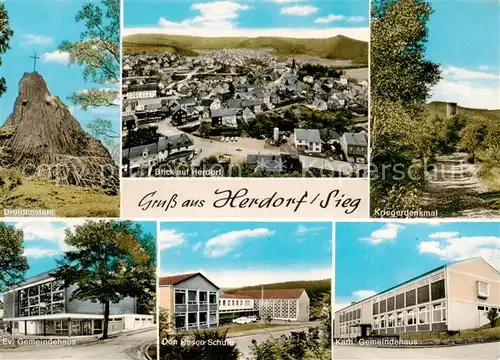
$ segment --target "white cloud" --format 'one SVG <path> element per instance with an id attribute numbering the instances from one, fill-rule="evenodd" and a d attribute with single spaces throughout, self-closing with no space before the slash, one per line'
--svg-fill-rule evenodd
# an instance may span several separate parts
<path id="1" fill-rule="evenodd" d="M 295 269 L 290 266 L 285 268 L 249 269 L 235 268 L 213 269 L 215 268 L 203 269 L 195 268 L 184 271 L 185 273 L 200 272 L 209 278 L 218 286 L 224 288 L 235 288 L 265 284 L 293 281 L 304 281 L 328 279 L 332 277 L 332 271 L 331 267 L 322 267 L 302 269 Z M 163 272 L 161 276 L 175 275 L 175 273 Z"/>
<path id="2" fill-rule="evenodd" d="M 174 27 L 164 28 L 160 27 L 128 28 L 123 29 L 123 36 L 138 34 L 158 34 L 181 35 L 185 35 L 203 37 L 247 37 L 251 38 L 260 37 L 272 37 L 301 38 L 316 39 L 334 37 L 340 35 L 363 41 L 369 41 L 369 27 L 344 28 L 340 27 L 320 29 L 306 28 L 237 28 L 225 29 L 222 35 L 220 29 L 195 26 L 186 26 L 184 27 Z"/>
<path id="3" fill-rule="evenodd" d="M 205 246 L 204 255 L 211 257 L 218 257 L 223 256 L 227 254 L 236 248 L 243 240 L 253 238 L 257 238 L 269 236 L 273 236 L 274 232 L 266 228 L 258 228 L 256 229 L 249 229 L 234 231 L 229 232 L 218 235 L 212 238 L 206 242 Z"/>
<path id="4" fill-rule="evenodd" d="M 163 229 L 159 231 L 158 237 L 159 249 L 163 250 L 178 246 L 184 244 L 186 241 L 186 234 L 181 233 L 174 229 Z"/>
<path id="5" fill-rule="evenodd" d="M 197 242 L 193 247 L 193 251 L 195 252 L 199 250 L 202 247 L 203 243 L 201 242 Z"/>
<path id="6" fill-rule="evenodd" d="M 61 222 L 35 221 L 20 221 L 13 224 L 16 229 L 23 231 L 25 243 L 27 246 L 25 249 L 25 256 L 34 257 L 38 258 L 46 256 L 54 256 L 68 250 L 69 246 L 63 242 L 66 235 L 65 231 L 72 228 L 77 225 L 81 225 L 85 223 L 85 220 L 69 220 Z M 55 243 L 56 247 L 55 249 L 40 248 L 40 242 L 51 243 Z"/>
<path id="7" fill-rule="evenodd" d="M 442 76 L 445 78 L 460 80 L 483 79 L 500 80 L 500 74 L 495 74 L 486 72 L 474 71 L 462 68 L 452 66 L 448 66 L 442 70 Z"/>
<path id="8" fill-rule="evenodd" d="M 22 37 L 23 39 L 23 44 L 28 45 L 48 45 L 52 43 L 53 39 L 50 37 L 42 35 L 31 34 L 27 34 Z"/>
<path id="9" fill-rule="evenodd" d="M 324 227 L 320 226 L 308 226 L 301 224 L 300 223 L 294 233 L 295 236 L 299 236 L 304 235 L 310 233 L 316 233 L 324 229 Z"/>
<path id="10" fill-rule="evenodd" d="M 456 261 L 476 257 L 482 257 L 496 268 L 500 270 L 500 236 L 459 236 L 459 233 L 449 233 L 453 236 L 445 237 L 435 237 L 431 240 L 419 242 L 418 249 L 421 254 L 430 254 L 435 255 L 444 260 L 451 261 Z"/>
<path id="11" fill-rule="evenodd" d="M 69 64 L 68 63 L 69 57 L 69 53 L 58 50 L 56 50 L 56 51 L 44 53 L 41 58 L 43 62 L 53 62 L 65 65 Z"/>
<path id="12" fill-rule="evenodd" d="M 347 18 L 347 22 L 351 22 L 355 23 L 362 22 L 366 20 L 366 18 L 362 16 L 352 16 Z"/>
<path id="13" fill-rule="evenodd" d="M 485 71 L 489 70 L 489 66 L 485 65 L 482 65 L 478 67 L 480 69 L 478 70 Z"/>
<path id="14" fill-rule="evenodd" d="M 344 18 L 344 16 L 342 15 L 329 14 L 328 16 L 324 17 L 320 17 L 314 20 L 315 23 L 324 24 L 328 24 L 335 21 L 342 21 Z"/>
<path id="15" fill-rule="evenodd" d="M 180 22 L 173 22 L 161 17 L 157 24 L 161 27 L 173 30 L 174 29 L 184 29 L 194 27 L 216 29 L 220 30 L 225 29 L 230 29 L 234 27 L 233 21 L 238 18 L 240 11 L 244 11 L 249 9 L 250 6 L 230 1 L 217 1 L 209 3 L 198 3 L 191 5 L 191 11 L 200 11 L 200 15 L 190 19 L 186 19 Z"/>
<path id="16" fill-rule="evenodd" d="M 442 79 L 432 90 L 432 100 L 451 102 L 456 102 L 461 106 L 473 108 L 492 109 L 500 109 L 500 73 L 486 72 L 487 69 L 483 68 L 483 71 L 477 71 L 451 66 L 442 69 Z"/>
<path id="17" fill-rule="evenodd" d="M 30 248 L 32 247 L 26 247 L 24 250 L 23 255 L 27 257 L 34 258 L 36 258 L 51 257 L 59 255 L 61 252 L 57 250 L 52 249 L 40 248 L 36 247 Z"/>
<path id="18" fill-rule="evenodd" d="M 429 235 L 429 238 L 434 239 L 443 239 L 455 237 L 460 234 L 458 233 L 460 232 L 437 232 Z"/>
<path id="19" fill-rule="evenodd" d="M 293 5 L 295 6 L 283 7 L 280 12 L 280 13 L 286 15 L 307 16 L 316 13 L 319 9 L 316 7 L 309 5 Z"/>
<path id="20" fill-rule="evenodd" d="M 383 226 L 383 228 L 373 231 L 370 236 L 362 239 L 362 240 L 367 241 L 373 244 L 378 244 L 387 241 L 391 241 L 395 240 L 398 234 L 399 230 L 406 228 L 401 225 L 392 223 L 388 223 Z"/>
<path id="21" fill-rule="evenodd" d="M 368 298 L 377 294 L 377 292 L 373 290 L 358 290 L 353 293 L 353 296 L 359 300 L 361 300 L 367 298 Z"/>

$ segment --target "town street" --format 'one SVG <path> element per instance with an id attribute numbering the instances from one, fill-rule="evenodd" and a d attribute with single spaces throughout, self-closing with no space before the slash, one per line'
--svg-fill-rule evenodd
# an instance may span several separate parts
<path id="1" fill-rule="evenodd" d="M 264 331 L 258 334 L 246 335 L 235 337 L 229 338 L 229 340 L 235 343 L 238 349 L 242 355 L 241 359 L 246 359 L 250 354 L 250 347 L 252 344 L 252 340 L 255 340 L 259 343 L 271 338 L 277 338 L 283 335 L 290 336 L 291 332 L 298 331 L 306 330 L 311 326 L 309 325 L 305 326 L 278 331 Z"/>
<path id="2" fill-rule="evenodd" d="M 157 335 L 156 328 L 148 331 L 129 335 L 124 335 L 104 341 L 101 341 L 78 345 L 62 347 L 52 347 L 32 346 L 20 347 L 13 350 L 11 349 L 1 350 L 6 352 L 0 352 L 0 360 L 47 360 L 62 359 L 85 360 L 140 360 L 144 359 L 142 356 L 143 348 L 148 344 L 155 341 Z"/>
<path id="3" fill-rule="evenodd" d="M 451 360 L 463 359 L 472 360 L 498 360 L 500 357 L 500 342 L 493 342 L 491 343 L 478 344 L 459 346 L 424 348 L 380 348 L 356 346 L 334 346 L 333 352 L 333 356 L 335 360 L 354 359 L 388 360 L 392 359 L 411 360 L 422 359 Z"/>
<path id="4" fill-rule="evenodd" d="M 188 134 L 193 140 L 195 149 L 201 150 L 200 157 L 193 159 L 196 165 L 201 158 L 207 158 L 213 155 L 217 155 L 224 154 L 233 157 L 232 162 L 235 163 L 241 160 L 245 160 L 248 154 L 270 154 L 279 155 L 285 153 L 278 148 L 270 149 L 264 149 L 265 140 L 241 138 L 237 141 L 233 142 L 222 142 L 215 140 L 210 140 Z M 312 167 L 325 170 L 342 172 L 347 175 L 350 174 L 353 168 L 351 164 L 346 162 L 326 159 L 304 155 L 299 155 L 300 159 L 305 170 Z M 172 125 L 168 119 L 166 119 L 156 124 L 160 133 L 167 135 L 172 135 L 182 133 L 182 131 Z M 366 164 L 357 164 L 358 170 L 362 169 L 367 170 Z"/>

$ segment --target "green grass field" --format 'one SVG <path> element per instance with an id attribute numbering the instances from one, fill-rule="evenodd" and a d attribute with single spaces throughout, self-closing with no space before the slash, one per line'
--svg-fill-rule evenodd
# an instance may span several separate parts
<path id="1" fill-rule="evenodd" d="M 358 64 L 366 64 L 368 60 L 368 43 L 343 36 L 339 36 L 323 39 L 304 39 L 269 37 L 259 37 L 255 38 L 235 37 L 208 38 L 176 35 L 156 34 L 138 34 L 125 37 L 123 41 L 125 54 L 130 54 L 165 51 L 189 55 L 195 55 L 197 50 L 238 49 L 271 49 L 277 54 L 282 56 L 307 55 L 328 59 L 350 60 Z"/>
<path id="2" fill-rule="evenodd" d="M 102 190 L 82 188 L 82 187 L 59 185 L 49 181 L 32 181 L 23 179 L 17 170 L 10 169 L 0 169 L 0 210 L 3 214 L 3 209 L 40 209 L 55 210 L 57 217 L 119 217 L 119 212 L 120 200 L 119 196 L 112 196 L 105 194 Z"/>

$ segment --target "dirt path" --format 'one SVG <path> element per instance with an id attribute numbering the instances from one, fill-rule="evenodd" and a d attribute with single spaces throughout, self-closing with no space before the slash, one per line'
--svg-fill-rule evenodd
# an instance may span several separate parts
<path id="1" fill-rule="evenodd" d="M 470 164 L 467 160 L 467 154 L 463 153 L 453 153 L 453 154 L 438 157 L 434 168 L 429 171 L 427 188 L 423 195 L 421 204 L 423 209 L 430 210 L 438 210 L 438 216 L 457 217 L 479 217 L 483 218 L 500 217 L 500 210 L 495 204 L 495 197 L 500 196 L 500 194 L 491 193 L 485 185 L 481 183 L 478 174 L 480 168 L 480 164 Z"/>

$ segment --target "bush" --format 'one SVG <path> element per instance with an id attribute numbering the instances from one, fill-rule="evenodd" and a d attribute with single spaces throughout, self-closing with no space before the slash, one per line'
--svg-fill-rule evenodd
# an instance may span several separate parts
<path id="1" fill-rule="evenodd" d="M 186 335 L 180 334 L 170 335 L 166 334 L 160 337 L 160 360 L 238 360 L 240 352 L 236 349 L 236 345 L 227 339 L 227 331 L 223 333 L 219 333 L 216 331 L 205 331 L 203 332 L 197 332 L 191 335 Z"/>

